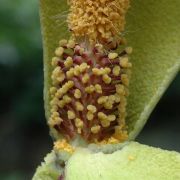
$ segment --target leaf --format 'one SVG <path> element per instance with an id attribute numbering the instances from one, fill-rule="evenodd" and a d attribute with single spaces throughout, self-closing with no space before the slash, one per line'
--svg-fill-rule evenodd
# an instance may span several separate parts
<path id="1" fill-rule="evenodd" d="M 161 0 L 157 1 L 151 0 L 145 1 L 137 0 L 133 0 L 127 18 L 126 30 L 125 32 L 129 45 L 133 47 L 134 51 L 131 60 L 133 65 L 131 82 L 130 85 L 130 95 L 128 101 L 127 115 L 128 114 L 126 121 L 129 127 L 129 140 L 134 139 L 141 130 L 153 109 L 176 74 L 179 69 L 180 63 L 180 12 L 178 8 L 180 5 L 180 0 Z M 42 30 L 44 55 L 44 71 L 45 75 L 44 92 L 46 117 L 49 118 L 49 99 L 48 90 L 50 86 L 50 61 L 54 54 L 54 50 L 58 45 L 58 41 L 63 38 L 67 38 L 69 34 L 68 33 L 66 21 L 64 16 L 67 12 L 67 7 L 66 0 L 40 0 L 40 10 Z"/>
<path id="2" fill-rule="evenodd" d="M 135 142 L 131 142 L 122 149 L 115 152 L 111 154 L 95 153 L 90 152 L 86 149 L 80 149 L 67 161 L 65 171 L 66 177 L 65 175 L 66 180 L 113 180 L 117 180 L 121 179 L 126 180 L 132 180 L 136 179 L 141 180 L 173 180 L 180 179 L 180 154 L 176 152 L 172 151 L 167 151 L 139 144 Z M 52 169 L 46 167 L 51 167 L 55 162 L 53 158 L 54 151 L 45 158 L 45 159 L 49 158 L 49 161 L 46 160 L 41 167 L 38 168 L 34 176 L 33 180 L 38 180 L 45 179 L 52 180 L 57 179 L 57 175 L 59 171 L 59 177 L 62 172 L 56 168 Z M 56 178 L 51 175 L 56 173 Z"/>
<path id="3" fill-rule="evenodd" d="M 80 180 L 78 179 L 85 180 L 117 180 L 121 179 L 126 180 L 168 180 L 172 179 L 173 180 L 180 179 L 180 154 L 172 151 L 172 152 L 159 149 L 139 144 L 135 142 L 131 142 L 131 143 L 123 148 L 123 149 L 110 154 L 97 153 L 93 154 L 86 149 L 82 149 L 76 152 L 69 160 L 67 164 L 65 172 L 66 176 L 66 180 Z"/>

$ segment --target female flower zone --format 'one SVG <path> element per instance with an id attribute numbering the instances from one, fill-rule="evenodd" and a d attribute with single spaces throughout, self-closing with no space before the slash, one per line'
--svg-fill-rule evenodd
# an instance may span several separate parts
<path id="1" fill-rule="evenodd" d="M 75 0 L 69 0 L 70 12 L 67 20 L 69 28 L 72 33 L 72 37 L 68 40 L 64 39 L 59 41 L 59 46 L 55 51 L 55 55 L 52 59 L 52 72 L 51 77 L 52 85 L 49 90 L 51 99 L 50 104 L 50 115 L 48 123 L 59 134 L 61 134 L 64 140 L 60 140 L 55 143 L 56 148 L 67 147 L 62 145 L 70 142 L 79 137 L 87 143 L 108 144 L 117 143 L 125 141 L 128 136 L 126 123 L 125 119 L 126 115 L 126 98 L 128 94 L 129 77 L 131 65 L 129 61 L 129 55 L 132 51 L 131 47 L 124 48 L 125 40 L 121 34 L 124 29 L 126 12 L 129 6 L 129 0 L 97 0 L 93 1 Z"/>

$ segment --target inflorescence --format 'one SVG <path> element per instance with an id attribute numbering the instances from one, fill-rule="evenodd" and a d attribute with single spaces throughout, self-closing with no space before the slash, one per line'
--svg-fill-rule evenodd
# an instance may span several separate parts
<path id="1" fill-rule="evenodd" d="M 70 11 L 67 20 L 69 29 L 72 35 L 70 40 L 61 40 L 55 52 L 55 57 L 52 58 L 51 88 L 49 89 L 50 97 L 50 116 L 48 122 L 51 128 L 55 129 L 58 134 L 63 136 L 64 140 L 58 140 L 55 144 L 55 149 L 65 149 L 69 152 L 73 152 L 73 148 L 67 144 L 80 136 L 83 139 L 88 143 L 117 143 L 125 141 L 128 137 L 126 121 L 125 122 L 126 112 L 126 97 L 128 96 L 129 74 L 129 70 L 132 66 L 129 60 L 129 55 L 132 51 L 132 48 L 128 47 L 121 51 L 119 47 L 125 42 L 122 36 L 125 24 L 125 15 L 129 6 L 129 0 L 67 0 L 70 7 Z"/>
<path id="2" fill-rule="evenodd" d="M 70 41 L 62 40 L 59 42 L 59 46 L 55 51 L 55 57 L 53 57 L 51 63 L 53 68 L 51 78 L 52 82 L 52 86 L 49 91 L 51 99 L 50 104 L 51 108 L 50 112 L 51 114 L 48 122 L 51 127 L 55 128 L 57 132 L 64 136 L 67 141 L 73 140 L 78 135 L 88 142 L 104 142 L 109 143 L 114 142 L 121 142 L 127 139 L 127 129 L 125 121 L 126 111 L 126 98 L 128 94 L 129 74 L 129 68 L 132 66 L 128 59 L 128 55 L 132 53 L 132 48 L 129 47 L 118 53 L 113 50 L 106 51 L 102 44 L 96 44 L 92 46 L 88 46 L 84 43 L 78 43 L 72 39 Z"/>

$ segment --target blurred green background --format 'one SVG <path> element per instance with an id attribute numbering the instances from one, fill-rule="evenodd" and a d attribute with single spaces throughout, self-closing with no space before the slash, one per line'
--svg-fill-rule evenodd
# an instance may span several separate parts
<path id="1" fill-rule="evenodd" d="M 52 141 L 48 134 L 48 129 L 45 122 L 43 103 L 43 75 L 42 52 L 42 46 L 38 10 L 38 4 L 37 0 L 32 0 L 28 1 L 20 0 L 13 1 L 7 0 L 0 0 L 0 180 L 20 180 L 31 179 L 33 173 L 44 157 L 50 150 L 52 146 Z M 138 138 L 139 142 L 166 149 L 180 151 L 180 75 L 178 75 L 171 85 L 170 87 L 157 106 L 144 129 Z"/>

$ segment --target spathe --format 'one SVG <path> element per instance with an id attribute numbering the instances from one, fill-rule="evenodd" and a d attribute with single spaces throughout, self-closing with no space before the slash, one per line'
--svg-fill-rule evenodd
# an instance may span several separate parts
<path id="1" fill-rule="evenodd" d="M 130 134 L 129 139 L 131 140 L 135 138 L 144 125 L 151 112 L 168 86 L 179 70 L 180 64 L 180 12 L 178 9 L 180 2 L 177 0 L 169 1 L 171 0 L 161 0 L 157 1 L 149 0 L 144 1 L 136 0 L 132 0 L 131 7 L 128 13 L 125 34 L 129 45 L 133 47 L 134 51 L 131 58 L 133 66 L 129 92 L 130 94 L 128 101 L 127 114 L 128 112 L 127 122 L 130 129 Z M 57 46 L 59 40 L 69 36 L 66 22 L 62 17 L 62 11 L 65 15 L 68 9 L 66 0 L 56 1 L 58 0 L 41 0 L 40 3 L 41 20 L 43 40 L 44 58 L 45 84 L 45 101 L 46 117 L 49 117 L 49 97 L 48 92 L 50 81 L 50 60 L 54 54 L 54 50 Z"/>
<path id="2" fill-rule="evenodd" d="M 180 13 L 179 9 L 180 5 L 180 0 L 161 0 L 157 1 L 151 0 L 133 0 L 127 18 L 126 30 L 125 31 L 128 44 L 133 47 L 134 51 L 131 60 L 133 66 L 130 87 L 130 95 L 128 101 L 127 113 L 128 113 L 127 121 L 129 128 L 129 140 L 133 140 L 138 134 L 143 127 L 153 109 L 168 86 L 179 70 L 180 64 Z M 50 70 L 49 61 L 54 54 L 54 50 L 58 43 L 59 39 L 68 36 L 66 24 L 60 25 L 62 22 L 61 13 L 67 10 L 66 1 L 64 0 L 40 0 L 41 12 L 41 19 L 43 39 L 44 53 L 45 77 L 45 102 L 46 116 L 49 117 L 48 108 L 49 110 L 48 104 L 49 100 L 48 93 L 50 78 Z M 171 157 L 174 157 L 173 153 L 169 152 L 166 165 L 171 162 Z M 150 151 L 148 151 L 147 156 L 151 156 L 151 149 L 152 151 L 152 155 L 154 150 L 150 148 Z M 175 166 L 172 166 L 172 172 L 176 172 Z M 137 147 L 139 150 L 143 149 L 142 145 Z M 164 151 L 159 150 L 158 153 L 162 155 Z M 180 163 L 178 156 L 176 163 Z M 111 163 L 113 163 L 113 153 Z M 76 168 L 73 162 L 73 168 Z M 106 159 L 106 156 L 102 157 Z"/>

